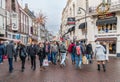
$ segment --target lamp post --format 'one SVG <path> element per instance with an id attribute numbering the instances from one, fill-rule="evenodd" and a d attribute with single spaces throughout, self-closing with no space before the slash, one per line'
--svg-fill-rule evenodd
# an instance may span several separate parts
<path id="1" fill-rule="evenodd" d="M 80 7 L 79 6 L 78 13 L 79 14 L 81 14 L 81 10 L 83 10 L 85 14 L 85 40 L 87 40 L 87 23 L 86 14 L 87 14 L 86 10 Z"/>

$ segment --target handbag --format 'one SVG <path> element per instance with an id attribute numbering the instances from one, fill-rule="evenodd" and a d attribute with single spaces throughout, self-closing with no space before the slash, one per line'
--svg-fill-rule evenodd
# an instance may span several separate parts
<path id="1" fill-rule="evenodd" d="M 89 64 L 89 62 L 86 56 L 83 56 L 82 60 L 83 64 Z"/>
<path id="2" fill-rule="evenodd" d="M 48 59 L 44 59 L 43 62 L 43 66 L 49 66 Z"/>

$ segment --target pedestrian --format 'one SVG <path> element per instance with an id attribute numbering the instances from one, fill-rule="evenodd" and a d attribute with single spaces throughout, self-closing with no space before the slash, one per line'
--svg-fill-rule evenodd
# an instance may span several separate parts
<path id="1" fill-rule="evenodd" d="M 1 41 L 1 46 L 3 47 L 3 51 L 4 53 L 2 55 L 2 60 L 1 64 L 3 64 L 4 59 L 3 59 L 6 55 L 5 56 L 6 52 L 6 47 L 3 41 Z"/>
<path id="2" fill-rule="evenodd" d="M 20 54 L 20 50 L 21 44 L 20 43 L 22 42 L 18 42 L 17 45 L 17 47 L 15 51 L 16 51 L 15 61 L 17 61 L 17 58 Z"/>
<path id="3" fill-rule="evenodd" d="M 51 50 L 51 43 L 47 42 L 46 41 L 44 45 L 45 47 L 45 53 L 48 58 L 48 62 L 52 62 L 52 58 L 50 48 Z"/>
<path id="4" fill-rule="evenodd" d="M 4 49 L 2 42 L 0 40 L 0 64 L 3 64 L 3 61 Z"/>
<path id="5" fill-rule="evenodd" d="M 57 46 L 56 42 L 52 42 L 54 43 L 51 45 L 51 50 L 52 60 L 54 61 L 52 61 L 54 65 L 56 65 L 57 57 L 58 50 L 58 46 Z"/>
<path id="6" fill-rule="evenodd" d="M 61 44 L 60 42 L 60 48 L 59 46 L 60 50 L 60 53 L 62 57 L 62 59 L 60 65 L 61 67 L 66 66 L 65 62 L 66 58 L 66 54 L 67 48 L 66 50 L 65 42 L 63 40 Z"/>
<path id="7" fill-rule="evenodd" d="M 40 68 L 41 71 L 45 69 L 45 67 L 43 65 L 43 61 L 46 57 L 44 44 L 42 42 L 40 43 L 39 44 L 38 54 L 37 55 L 39 56 Z"/>
<path id="8" fill-rule="evenodd" d="M 24 72 L 25 66 L 25 62 L 27 55 L 26 48 L 24 44 L 22 42 L 20 45 L 20 54 L 19 55 L 21 56 L 19 56 L 21 60 L 21 71 Z"/>
<path id="9" fill-rule="evenodd" d="M 12 73 L 13 71 L 13 59 L 15 51 L 14 49 L 14 45 L 13 41 L 9 41 L 11 42 L 7 45 L 6 49 L 8 57 L 9 67 L 9 72 Z"/>
<path id="10" fill-rule="evenodd" d="M 17 55 L 18 57 L 17 48 L 17 44 L 16 42 L 14 46 L 15 52 L 14 57 L 14 61 L 17 62 Z"/>
<path id="11" fill-rule="evenodd" d="M 75 63 L 76 69 L 80 68 L 81 70 L 82 62 L 82 55 L 84 54 L 82 45 L 80 45 L 80 44 L 77 40 L 76 45 L 74 49 L 76 50 L 74 50 L 75 52 Z"/>
<path id="12" fill-rule="evenodd" d="M 56 42 L 56 43 L 58 47 L 57 59 L 57 62 L 60 62 L 61 57 L 60 59 L 61 56 L 60 55 L 60 50 L 59 46 L 60 46 L 59 42 Z"/>
<path id="13" fill-rule="evenodd" d="M 106 52 L 105 48 L 99 43 L 101 42 L 96 42 L 95 55 L 97 62 L 98 69 L 96 70 L 100 71 L 100 67 L 101 63 L 104 71 L 105 72 L 106 71 L 105 60 L 106 60 L 106 56 L 105 52 Z"/>
<path id="14" fill-rule="evenodd" d="M 91 62 L 92 64 L 92 59 L 93 51 L 91 43 L 88 43 L 86 47 L 86 56 L 90 64 Z"/>
<path id="15" fill-rule="evenodd" d="M 35 70 L 36 68 L 36 58 L 37 50 L 35 45 L 33 41 L 31 45 L 31 47 L 30 45 L 28 52 L 29 50 L 29 54 L 31 58 L 31 69 Z"/>
<path id="16" fill-rule="evenodd" d="M 68 52 L 71 56 L 72 64 L 75 64 L 75 55 L 74 51 L 75 43 L 73 42 L 71 42 L 68 48 Z"/>
<path id="17" fill-rule="evenodd" d="M 29 54 L 30 43 L 28 43 L 26 47 L 27 57 L 28 62 L 30 59 L 30 52 Z"/>

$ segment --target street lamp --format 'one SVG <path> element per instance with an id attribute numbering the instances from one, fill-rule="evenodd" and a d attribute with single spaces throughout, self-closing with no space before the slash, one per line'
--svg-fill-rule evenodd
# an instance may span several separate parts
<path id="1" fill-rule="evenodd" d="M 86 10 L 80 7 L 78 9 L 78 14 L 81 14 L 81 10 L 83 10 L 85 14 L 85 40 L 87 40 L 87 23 L 86 14 L 87 14 Z"/>

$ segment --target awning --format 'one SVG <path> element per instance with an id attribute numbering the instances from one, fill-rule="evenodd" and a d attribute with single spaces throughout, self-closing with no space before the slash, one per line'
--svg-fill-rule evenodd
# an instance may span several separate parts
<path id="1" fill-rule="evenodd" d="M 87 26 L 87 22 L 83 22 L 85 23 L 81 23 L 79 26 L 79 29 L 84 29 L 86 24 L 86 28 Z"/>
<path id="2" fill-rule="evenodd" d="M 117 17 L 111 17 L 113 18 L 103 19 L 98 19 L 96 23 L 96 26 L 102 26 L 108 24 L 117 24 Z"/>
<path id="3" fill-rule="evenodd" d="M 115 38 L 98 38 L 94 41 L 96 41 L 105 42 L 103 41 L 108 42 L 113 42 L 117 41 L 117 38 L 113 37 Z"/>
<path id="4" fill-rule="evenodd" d="M 74 31 L 75 30 L 75 26 L 74 26 L 70 28 L 69 27 L 68 32 Z"/>
<path id="5" fill-rule="evenodd" d="M 73 32 L 75 30 L 75 26 L 73 26 L 72 29 Z"/>

